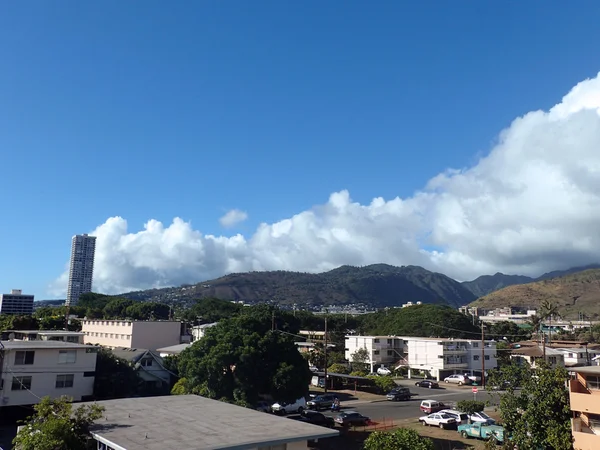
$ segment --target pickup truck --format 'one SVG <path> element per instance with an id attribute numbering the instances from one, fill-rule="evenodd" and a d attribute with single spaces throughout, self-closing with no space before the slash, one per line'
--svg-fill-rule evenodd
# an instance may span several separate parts
<path id="1" fill-rule="evenodd" d="M 463 438 L 476 438 L 486 440 L 493 439 L 499 443 L 504 442 L 504 427 L 497 425 L 487 425 L 483 423 L 475 423 L 471 424 L 459 425 L 457 429 Z"/>

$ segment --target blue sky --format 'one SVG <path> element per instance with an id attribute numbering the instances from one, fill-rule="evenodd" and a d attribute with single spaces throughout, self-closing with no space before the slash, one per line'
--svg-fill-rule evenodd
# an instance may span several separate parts
<path id="1" fill-rule="evenodd" d="M 178 216 L 203 233 L 228 236 L 239 232 L 249 238 L 261 222 L 273 223 L 326 202 L 330 194 L 347 188 L 353 200 L 366 205 L 375 197 L 410 197 L 444 169 L 470 167 L 491 150 L 501 130 L 527 111 L 552 108 L 575 84 L 599 72 L 597 45 L 600 39 L 598 2 L 381 2 L 369 5 L 362 2 L 233 2 L 132 2 L 128 1 L 4 2 L 0 7 L 0 152 L 2 167 L 0 246 L 0 289 L 21 288 L 39 299 L 51 297 L 47 287 L 64 271 L 72 234 L 89 232 L 115 215 L 127 220 L 130 232 L 139 231 L 150 218 L 168 224 Z M 233 207 L 248 213 L 248 220 L 224 230 L 218 219 Z"/>

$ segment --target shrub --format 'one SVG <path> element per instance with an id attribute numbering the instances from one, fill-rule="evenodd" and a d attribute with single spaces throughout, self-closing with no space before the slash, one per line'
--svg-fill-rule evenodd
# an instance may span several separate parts
<path id="1" fill-rule="evenodd" d="M 397 386 L 397 385 L 391 376 L 368 376 L 367 378 L 371 379 L 375 385 L 381 393 L 386 393 Z"/>
<path id="2" fill-rule="evenodd" d="M 342 364 L 336 363 L 327 368 L 329 373 L 349 374 L 350 371 L 348 367 Z"/>
<path id="3" fill-rule="evenodd" d="M 376 431 L 370 434 L 364 444 L 364 450 L 434 450 L 433 442 L 430 438 L 421 437 L 416 430 L 404 428 L 400 428 L 393 432 L 382 432 Z"/>
<path id="4" fill-rule="evenodd" d="M 457 403 L 457 409 L 460 411 L 470 415 L 474 413 L 483 411 L 485 406 L 485 402 L 470 400 L 462 400 Z"/>

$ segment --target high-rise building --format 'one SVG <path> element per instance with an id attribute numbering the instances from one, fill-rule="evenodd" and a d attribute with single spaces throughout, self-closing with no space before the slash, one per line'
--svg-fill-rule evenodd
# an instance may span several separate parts
<path id="1" fill-rule="evenodd" d="M 66 305 L 75 305 L 81 294 L 91 292 L 92 286 L 94 262 L 96 237 L 84 234 L 73 236 L 72 241 L 69 280 Z"/>
<path id="2" fill-rule="evenodd" d="M 8 314 L 31 315 L 33 311 L 34 295 L 23 295 L 21 290 L 12 289 L 10 294 L 0 294 L 0 314 Z"/>

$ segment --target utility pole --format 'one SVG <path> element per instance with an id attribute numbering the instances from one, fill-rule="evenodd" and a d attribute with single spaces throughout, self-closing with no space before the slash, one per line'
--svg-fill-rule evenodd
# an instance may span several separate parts
<path id="1" fill-rule="evenodd" d="M 481 325 L 481 378 L 481 385 L 484 390 L 485 388 L 485 342 L 484 327 L 484 323 L 482 320 Z"/>
<path id="2" fill-rule="evenodd" d="M 546 361 L 546 337 L 543 328 L 543 322 L 540 322 L 540 326 L 542 342 L 543 352 L 543 357 L 545 363 Z"/>
<path id="3" fill-rule="evenodd" d="M 328 346 L 327 325 L 327 318 L 325 315 L 324 324 L 324 358 L 325 364 L 324 371 L 325 376 L 324 389 L 324 393 L 327 393 L 327 350 Z"/>

